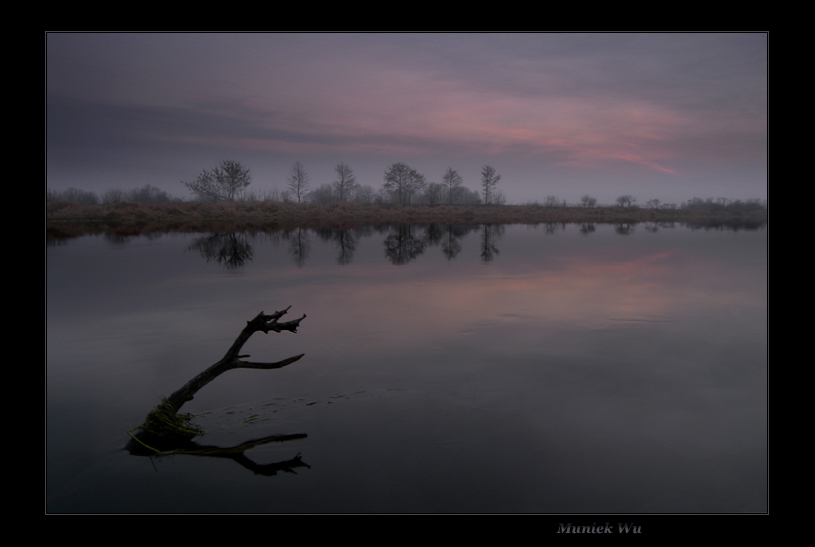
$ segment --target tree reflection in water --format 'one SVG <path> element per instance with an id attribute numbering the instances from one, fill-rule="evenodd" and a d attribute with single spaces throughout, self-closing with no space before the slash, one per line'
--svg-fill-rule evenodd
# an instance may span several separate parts
<path id="1" fill-rule="evenodd" d="M 228 269 L 237 269 L 242 267 L 245 262 L 252 259 L 252 249 L 247 240 L 247 235 L 243 233 L 215 233 L 208 236 L 197 238 L 190 245 L 190 250 L 197 250 L 209 262 L 214 261 Z"/>
<path id="2" fill-rule="evenodd" d="M 492 225 L 486 224 L 482 226 L 481 243 L 481 257 L 484 262 L 491 262 L 495 257 L 495 255 L 500 254 L 498 249 L 495 244 L 497 239 L 503 235 L 504 231 L 504 225 Z"/>
<path id="3" fill-rule="evenodd" d="M 368 226 L 352 228 L 324 228 L 317 230 L 298 228 L 286 231 L 257 234 L 237 233 L 216 233 L 195 239 L 189 248 L 197 251 L 209 262 L 215 262 L 231 270 L 240 268 L 253 258 L 253 249 L 249 242 L 250 238 L 265 237 L 278 242 L 287 241 L 288 253 L 298 267 L 304 267 L 312 249 L 312 232 L 322 241 L 333 243 L 337 249 L 336 262 L 341 265 L 347 265 L 353 262 L 361 240 L 379 234 L 385 234 L 383 241 L 386 256 L 392 264 L 399 265 L 406 264 L 416 259 L 433 246 L 440 246 L 443 255 L 449 260 L 456 258 L 462 250 L 461 240 L 472 231 L 479 231 L 480 254 L 482 262 L 490 263 L 501 253 L 496 242 L 503 236 L 506 226 L 502 224 L 469 224 L 451 225 L 431 224 L 417 225 L 389 225 L 377 227 Z M 614 223 L 614 232 L 624 237 L 633 234 L 638 224 L 642 224 L 648 233 L 655 233 L 664 228 L 674 228 L 676 223 L 643 222 Z M 567 223 L 543 223 L 546 235 L 556 235 L 566 230 Z M 597 230 L 597 224 L 589 222 L 576 225 L 579 233 L 585 236 L 594 234 Z M 753 225 L 721 226 L 706 226 L 702 229 L 758 229 Z M 694 230 L 701 226 L 687 225 Z M 124 243 L 128 238 L 122 238 L 118 243 Z"/>

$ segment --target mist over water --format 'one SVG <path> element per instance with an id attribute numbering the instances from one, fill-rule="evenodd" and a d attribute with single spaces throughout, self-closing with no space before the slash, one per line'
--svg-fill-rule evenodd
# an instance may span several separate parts
<path id="1" fill-rule="evenodd" d="M 692 230 L 681 225 L 548 225 L 396 226 L 373 229 L 221 234 L 170 234 L 130 237 L 88 236 L 46 245 L 47 511 L 54 512 L 762 512 L 767 510 L 767 229 Z M 244 455 L 259 466 L 300 458 L 307 465 L 264 475 L 231 459 L 182 455 L 147 458 L 125 452 L 128 434 L 159 401 L 221 357 L 245 324 L 260 311 L 271 312 L 289 307 L 291 319 L 307 314 L 297 333 L 257 334 L 243 347 L 253 360 L 273 361 L 304 352 L 302 360 L 281 370 L 231 370 L 199 392 L 184 408 L 206 432 L 199 443 L 223 448 L 272 435 L 305 433 L 304 438 L 254 447 Z"/>

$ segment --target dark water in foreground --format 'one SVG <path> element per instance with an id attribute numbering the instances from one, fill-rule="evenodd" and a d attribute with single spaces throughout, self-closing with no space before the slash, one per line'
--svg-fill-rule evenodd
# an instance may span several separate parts
<path id="1" fill-rule="evenodd" d="M 768 360 L 767 229 L 703 231 L 681 227 L 565 226 L 548 228 L 524 226 L 402 229 L 260 234 L 139 236 L 122 240 L 94 235 L 46 247 L 46 512 L 450 512 L 647 513 L 763 512 L 767 510 L 767 372 Z M 184 407 L 207 432 L 198 443 L 226 447 L 271 435 L 303 433 L 305 438 L 258 446 L 244 453 L 249 462 L 200 455 L 136 456 L 123 450 L 128 434 L 159 401 L 222 356 L 248 319 L 292 305 L 286 319 L 308 314 L 297 334 L 256 334 L 243 349 L 256 361 L 273 361 L 304 352 L 306 357 L 289 367 L 274 371 L 233 370 L 216 379 Z M 270 465 L 299 456 L 304 466 L 270 472 Z"/>

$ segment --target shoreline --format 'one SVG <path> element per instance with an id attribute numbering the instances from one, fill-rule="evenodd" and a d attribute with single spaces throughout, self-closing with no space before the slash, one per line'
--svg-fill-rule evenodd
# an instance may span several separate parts
<path id="1" fill-rule="evenodd" d="M 51 236 L 76 237 L 87 234 L 112 233 L 135 235 L 139 233 L 228 231 L 233 232 L 256 232 L 301 229 L 347 229 L 369 226 L 425 224 L 590 224 L 683 223 L 702 228 L 731 227 L 759 228 L 768 224 L 768 211 L 764 208 L 740 208 L 722 207 L 717 210 L 667 209 L 609 206 L 588 208 L 577 206 L 509 205 L 491 206 L 475 205 L 401 206 L 344 202 L 329 204 L 291 203 L 267 201 L 249 202 L 220 202 L 216 203 L 190 202 L 155 204 L 143 204 L 128 202 L 113 204 L 79 204 L 59 201 L 46 203 L 46 233 Z"/>

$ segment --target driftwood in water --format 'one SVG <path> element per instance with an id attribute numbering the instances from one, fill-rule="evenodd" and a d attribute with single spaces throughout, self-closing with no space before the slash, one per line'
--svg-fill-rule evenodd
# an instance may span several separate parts
<path id="1" fill-rule="evenodd" d="M 278 369 L 298 361 L 304 354 L 297 355 L 277 362 L 269 363 L 254 362 L 244 360 L 250 356 L 240 354 L 242 347 L 254 333 L 260 332 L 267 333 L 288 331 L 294 333 L 306 314 L 295 320 L 280 323 L 280 318 L 287 313 L 290 307 L 267 316 L 262 311 L 246 325 L 222 359 L 196 376 L 164 400 L 149 414 L 142 425 L 136 428 L 138 434 L 132 435 L 131 448 L 145 447 L 157 451 L 176 450 L 180 449 L 192 454 L 190 440 L 203 432 L 188 423 L 192 416 L 178 413 L 184 403 L 193 399 L 198 391 L 226 371 L 238 368 L 265 369 Z M 288 440 L 284 438 L 269 438 L 269 440 Z"/>
<path id="2" fill-rule="evenodd" d="M 185 402 L 192 400 L 197 391 L 226 371 L 238 368 L 267 369 L 274 369 L 281 368 L 299 360 L 304 354 L 297 355 L 275 363 L 262 363 L 245 361 L 242 359 L 249 356 L 239 354 L 243 346 L 254 333 L 259 332 L 266 333 L 288 331 L 295 333 L 300 322 L 305 318 L 305 314 L 299 319 L 282 323 L 277 321 L 288 311 L 290 307 L 267 316 L 261 312 L 247 324 L 223 358 L 195 377 L 182 387 L 167 398 L 167 403 L 177 412 Z"/>

